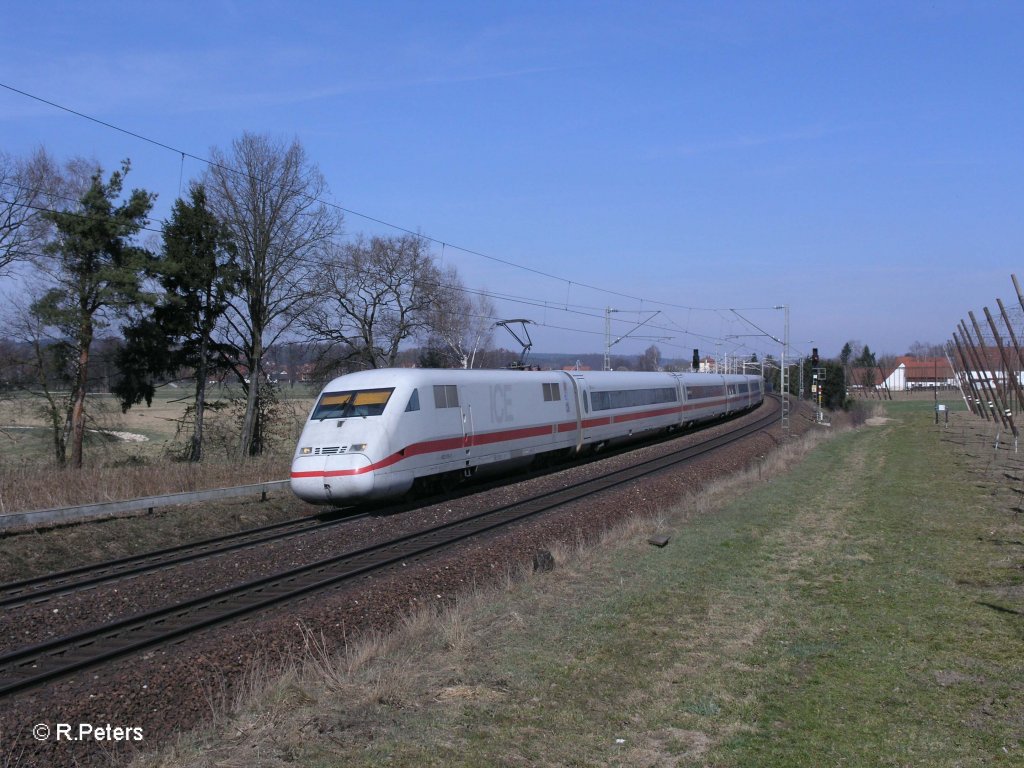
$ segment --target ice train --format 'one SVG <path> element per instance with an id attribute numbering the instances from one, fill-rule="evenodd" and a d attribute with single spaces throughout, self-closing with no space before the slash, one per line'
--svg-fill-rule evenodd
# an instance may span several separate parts
<path id="1" fill-rule="evenodd" d="M 759 376 L 680 373 L 422 369 L 371 369 L 334 378 L 321 392 L 300 437 L 292 463 L 290 486 L 296 495 L 311 503 L 343 505 L 400 496 L 417 487 L 447 487 L 476 474 L 505 472 L 539 459 L 567 457 L 660 431 L 670 431 L 756 407 L 764 400 L 763 381 Z"/>

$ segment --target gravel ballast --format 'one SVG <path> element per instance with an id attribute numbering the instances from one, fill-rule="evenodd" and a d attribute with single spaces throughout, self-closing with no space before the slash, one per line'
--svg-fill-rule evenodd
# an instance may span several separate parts
<path id="1" fill-rule="evenodd" d="M 254 673 L 281 668 L 302 646 L 309 631 L 337 647 L 363 632 L 386 631 L 416 607 L 449 603 L 468 588 L 484 585 L 517 570 L 557 542 L 588 540 L 628 517 L 653 514 L 717 477 L 751 466 L 778 445 L 777 428 L 733 444 L 683 468 L 648 477 L 434 555 L 264 613 L 64 679 L 6 700 L 0 718 L 1 753 L 11 766 L 109 765 L 129 756 L 135 749 L 152 749 L 177 733 L 204 724 L 230 704 Z M 0 618 L 0 652 L 215 590 L 399 535 L 454 520 L 490 506 L 561 487 L 698 442 L 734 425 L 730 423 L 554 472 L 488 488 L 393 515 L 375 513 L 321 532 L 210 558 L 186 566 L 159 571 L 33 605 L 13 608 Z M 77 739 L 81 725 L 127 729 L 128 741 L 95 740 L 69 741 L 56 739 L 57 724 L 68 724 Z M 807 416 L 794 412 L 791 430 L 796 433 L 813 427 Z M 32 729 L 41 724 L 51 731 L 48 739 L 35 739 Z"/>

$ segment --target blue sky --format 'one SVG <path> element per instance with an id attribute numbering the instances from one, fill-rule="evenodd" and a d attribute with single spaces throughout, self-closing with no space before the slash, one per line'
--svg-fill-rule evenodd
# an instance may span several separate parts
<path id="1" fill-rule="evenodd" d="M 779 350 L 728 309 L 732 308 L 772 335 L 782 336 L 781 303 L 791 306 L 791 338 L 796 348 L 834 356 L 851 337 L 880 352 L 903 353 L 913 341 L 944 342 L 965 313 L 1010 297 L 1024 238 L 1024 3 L 677 2 L 276 2 L 56 3 L 9 3 L 0 30 L 0 82 L 203 158 L 248 130 L 301 141 L 329 181 L 331 201 L 359 214 L 346 217 L 347 233 L 395 233 L 370 218 L 399 225 L 455 246 L 434 249 L 470 286 L 529 301 L 498 301 L 501 316 L 532 318 L 535 351 L 598 352 L 604 348 L 602 307 L 616 307 L 613 336 L 627 333 L 641 312 L 662 312 L 612 351 L 631 355 L 656 342 L 665 356 Z M 61 160 L 82 154 L 111 169 L 125 156 L 134 163 L 129 183 L 159 193 L 158 218 L 202 164 L 0 87 L 0 150 L 20 156 L 41 145 Z"/>

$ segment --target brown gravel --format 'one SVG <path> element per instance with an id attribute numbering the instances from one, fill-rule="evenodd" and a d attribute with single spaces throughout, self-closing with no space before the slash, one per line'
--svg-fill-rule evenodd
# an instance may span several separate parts
<path id="1" fill-rule="evenodd" d="M 230 703 L 253 669 L 264 671 L 280 667 L 302 643 L 300 625 L 338 645 L 364 631 L 385 631 L 413 606 L 449 602 L 468 587 L 501 578 L 556 542 L 590 538 L 624 518 L 667 506 L 720 474 L 744 468 L 775 448 L 778 434 L 750 437 L 686 468 L 647 478 L 491 535 L 479 541 L 247 619 L 51 684 L 5 701 L 0 720 L 0 765 L 26 766 L 107 765 L 120 763 L 137 748 L 151 749 L 173 735 L 206 722 Z M 238 583 L 316 559 L 464 516 L 488 505 L 538 493 L 677 449 L 681 443 L 697 442 L 726 427 L 720 425 L 698 433 L 519 482 L 499 486 L 394 515 L 378 514 L 348 522 L 329 531 L 207 559 L 191 566 L 166 570 L 38 604 L 13 609 L 0 619 L 0 648 L 7 649 Z M 55 730 L 58 723 L 71 724 L 76 736 L 80 724 L 142 728 L 142 742 L 35 740 L 31 729 L 40 722 Z M 807 415 L 799 411 L 792 417 L 792 432 L 799 433 L 812 427 Z"/>

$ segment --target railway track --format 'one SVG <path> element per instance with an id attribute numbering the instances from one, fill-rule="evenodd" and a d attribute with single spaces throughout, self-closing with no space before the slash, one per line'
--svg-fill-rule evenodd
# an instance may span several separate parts
<path id="1" fill-rule="evenodd" d="M 178 639 L 203 630 L 329 588 L 336 587 L 397 564 L 414 561 L 453 544 L 475 538 L 558 507 L 693 460 L 765 428 L 777 420 L 776 411 L 771 409 L 767 415 L 699 444 L 568 487 L 476 513 L 471 516 L 348 553 L 338 555 L 203 596 L 0 655 L 0 694 L 1 698 L 150 647 Z"/>
<path id="2" fill-rule="evenodd" d="M 310 517 L 303 517 L 226 535 L 138 554 L 0 585 L 0 609 L 6 609 L 97 586 L 106 583 L 238 550 L 315 532 L 364 517 L 366 513 L 325 521 Z"/>

